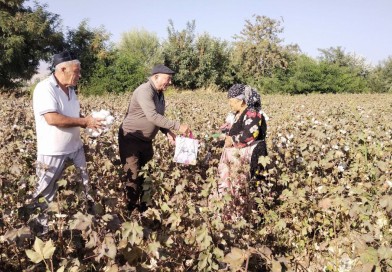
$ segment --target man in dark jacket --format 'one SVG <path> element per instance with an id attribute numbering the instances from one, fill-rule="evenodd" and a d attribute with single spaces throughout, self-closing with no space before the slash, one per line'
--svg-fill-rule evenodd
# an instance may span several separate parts
<path id="1" fill-rule="evenodd" d="M 128 198 L 128 209 L 132 211 L 137 207 L 141 211 L 145 210 L 145 203 L 141 203 L 141 206 L 136 205 L 142 194 L 142 184 L 144 180 L 142 177 L 138 177 L 138 173 L 143 166 L 153 157 L 153 152 L 152 141 L 160 129 L 167 136 L 172 145 L 176 136 L 171 130 L 175 130 L 182 134 L 188 134 L 190 127 L 186 124 L 181 124 L 177 121 L 169 120 L 164 116 L 165 106 L 164 92 L 171 83 L 172 77 L 175 72 L 160 63 L 154 67 L 148 81 L 139 86 L 133 93 L 128 108 L 127 113 L 120 128 L 118 137 L 121 162 L 124 170 L 127 174 L 127 182 L 126 186 Z"/>

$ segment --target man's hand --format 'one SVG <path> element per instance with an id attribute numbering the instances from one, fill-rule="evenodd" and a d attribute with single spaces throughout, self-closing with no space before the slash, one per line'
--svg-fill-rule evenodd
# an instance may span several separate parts
<path id="1" fill-rule="evenodd" d="M 190 131 L 190 127 L 186 124 L 180 124 L 179 133 L 184 135 L 187 136 L 188 136 L 188 135 Z"/>
<path id="2" fill-rule="evenodd" d="M 101 129 L 103 125 L 102 126 L 102 121 L 105 119 L 99 118 L 95 118 L 91 116 L 93 115 L 88 115 L 90 116 L 84 117 L 85 121 L 85 128 L 91 128 L 95 130 Z"/>
<path id="3" fill-rule="evenodd" d="M 170 132 L 167 132 L 167 137 L 168 139 L 170 144 L 174 146 L 175 144 L 176 133 L 175 135 L 172 131 L 168 131 Z"/>
<path id="4" fill-rule="evenodd" d="M 91 128 L 95 130 L 102 128 L 102 123 L 103 119 L 99 118 L 94 118 L 90 115 L 91 116 L 76 118 L 63 115 L 56 112 L 48 112 L 43 115 L 46 121 L 49 125 L 68 128 L 70 127 L 74 127 Z"/>

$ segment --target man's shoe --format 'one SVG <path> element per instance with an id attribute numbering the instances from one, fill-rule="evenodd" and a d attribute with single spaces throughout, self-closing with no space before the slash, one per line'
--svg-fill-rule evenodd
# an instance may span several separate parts
<path id="1" fill-rule="evenodd" d="M 127 206 L 128 211 L 130 211 L 131 212 L 137 208 L 138 208 L 136 204 L 132 203 L 128 203 Z"/>
<path id="2" fill-rule="evenodd" d="M 141 213 L 145 212 L 148 208 L 147 204 L 145 202 L 141 202 L 139 206 L 138 207 L 138 211 Z"/>

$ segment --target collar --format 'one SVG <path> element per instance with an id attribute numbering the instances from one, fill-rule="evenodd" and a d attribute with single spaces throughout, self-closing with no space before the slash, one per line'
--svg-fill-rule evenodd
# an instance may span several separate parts
<path id="1" fill-rule="evenodd" d="M 54 73 L 50 75 L 49 78 L 50 83 L 54 86 L 59 87 L 58 83 L 54 75 Z"/>

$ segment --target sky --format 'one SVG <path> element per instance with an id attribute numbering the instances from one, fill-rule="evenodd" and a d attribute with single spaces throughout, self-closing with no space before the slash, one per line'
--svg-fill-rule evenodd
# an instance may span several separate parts
<path id="1" fill-rule="evenodd" d="M 227 41 L 234 41 L 233 36 L 239 34 L 244 27 L 246 19 L 254 22 L 253 15 L 267 16 L 272 19 L 281 20 L 281 25 L 285 30 L 278 36 L 284 40 L 283 44 L 298 44 L 302 52 L 312 57 L 320 56 L 318 49 L 326 49 L 339 46 L 347 53 L 352 53 L 364 58 L 371 64 L 375 65 L 392 55 L 392 0 L 192 0 L 90 0 L 37 0 L 41 4 L 47 4 L 46 10 L 61 16 L 64 33 L 68 28 L 76 29 L 82 20 L 87 19 L 88 25 L 92 28 L 104 27 L 106 31 L 112 34 L 110 40 L 115 43 L 121 40 L 122 34 L 133 30 L 144 30 L 155 33 L 161 39 L 166 39 L 169 20 L 173 21 L 175 30 L 180 31 L 186 28 L 187 22 L 195 21 L 195 35 L 202 34 L 206 32 L 212 36 Z"/>

